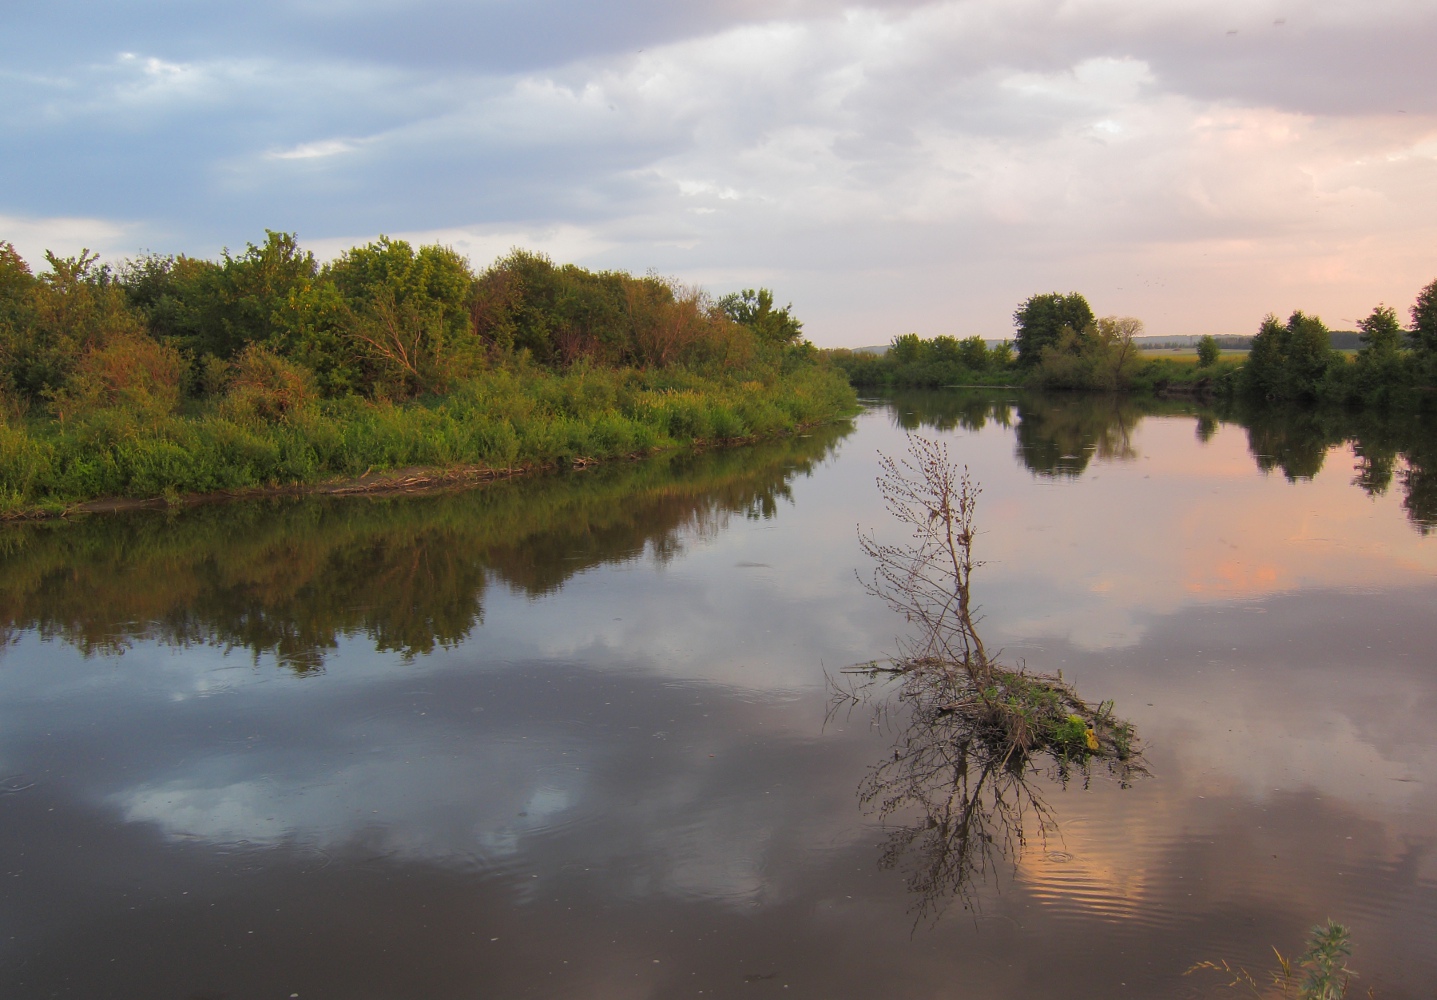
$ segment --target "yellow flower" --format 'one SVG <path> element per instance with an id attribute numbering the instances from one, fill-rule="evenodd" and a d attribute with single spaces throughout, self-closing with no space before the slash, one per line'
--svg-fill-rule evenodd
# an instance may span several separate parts
<path id="1" fill-rule="evenodd" d="M 1100 745 L 1096 735 L 1093 729 L 1089 728 L 1085 730 L 1087 745 L 1090 750 L 1096 751 L 1100 749 Z"/>

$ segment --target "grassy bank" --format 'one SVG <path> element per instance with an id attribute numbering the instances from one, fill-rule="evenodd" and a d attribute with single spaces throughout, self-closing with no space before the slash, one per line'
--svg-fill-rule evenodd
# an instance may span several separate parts
<path id="1" fill-rule="evenodd" d="M 48 271 L 36 275 L 10 244 L 0 241 L 0 516 L 39 515 L 106 498 L 159 498 L 296 488 L 404 468 L 503 472 L 778 435 L 841 416 L 857 407 L 853 391 L 801 336 L 801 323 L 764 288 L 717 297 L 660 276 L 589 270 L 516 249 L 477 274 L 453 249 L 381 238 L 322 265 L 288 233 L 268 232 L 265 241 L 216 261 L 154 254 L 112 266 L 86 252 L 69 259 L 47 253 Z"/>
<path id="2" fill-rule="evenodd" d="M 321 482 L 399 468 L 469 466 L 513 470 L 631 455 L 684 446 L 776 436 L 850 413 L 854 396 L 838 372 L 810 364 L 763 378 L 704 376 L 676 368 L 648 370 L 575 367 L 561 373 L 530 366 L 486 372 L 458 384 L 452 393 L 399 404 L 352 397 L 319 401 L 276 420 L 247 419 L 215 407 L 194 414 L 153 417 L 120 408 L 99 410 L 63 421 L 12 421 L 0 427 L 0 515 L 55 514 L 76 503 L 102 497 L 165 497 Z"/>

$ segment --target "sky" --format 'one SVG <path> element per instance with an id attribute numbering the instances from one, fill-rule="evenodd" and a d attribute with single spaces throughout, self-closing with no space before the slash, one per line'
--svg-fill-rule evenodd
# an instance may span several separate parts
<path id="1" fill-rule="evenodd" d="M 284 229 L 325 259 L 381 234 L 453 246 L 481 268 L 515 245 L 591 267 L 658 273 L 720 293 L 760 285 L 774 288 L 819 346 L 881 345 L 900 333 L 1010 336 L 1014 307 L 1034 292 L 1082 291 L 1097 313 L 1138 316 L 1150 335 L 1253 333 L 1264 315 L 1304 309 L 1345 330 L 1383 301 L 1404 313 L 1437 271 L 1437 11 L 1431 0 L 881 0 L 857 5 L 818 0 L 616 0 L 293 0 L 222 4 L 192 0 L 54 1 L 8 6 L 0 39 L 0 234 L 40 269 L 46 248 L 70 255 L 86 246 L 115 261 L 147 251 L 213 256 Z"/>

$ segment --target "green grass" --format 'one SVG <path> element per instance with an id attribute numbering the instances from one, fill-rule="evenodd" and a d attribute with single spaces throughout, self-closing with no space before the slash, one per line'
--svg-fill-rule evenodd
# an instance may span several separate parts
<path id="1" fill-rule="evenodd" d="M 93 412 L 62 423 L 47 421 L 0 425 L 0 516 L 52 514 L 72 504 L 100 498 L 143 498 L 309 484 L 410 467 L 515 470 L 586 460 L 599 460 L 680 447 L 772 437 L 836 418 L 855 409 L 854 395 L 840 374 L 825 367 L 809 366 L 768 378 L 704 377 L 683 370 L 583 369 L 558 374 L 537 369 L 491 371 L 458 387 L 452 394 L 401 406 L 350 398 L 317 403 L 281 421 L 237 420 L 214 412 L 154 419 L 118 408 Z"/>

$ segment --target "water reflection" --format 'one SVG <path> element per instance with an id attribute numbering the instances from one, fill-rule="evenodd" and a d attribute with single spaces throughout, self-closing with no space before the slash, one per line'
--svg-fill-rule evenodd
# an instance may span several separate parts
<path id="1" fill-rule="evenodd" d="M 305 499 L 208 507 L 170 516 L 154 513 L 8 526 L 0 536 L 0 626 L 9 637 L 29 628 L 90 653 L 118 653 L 143 640 L 178 646 L 202 644 L 271 655 L 298 672 L 316 671 L 342 637 L 366 637 L 376 650 L 410 658 L 462 643 L 483 620 L 484 591 L 495 580 L 533 598 L 554 591 L 582 570 L 650 555 L 659 564 L 675 558 L 685 536 L 712 536 L 732 517 L 770 518 L 790 493 L 790 482 L 826 457 L 849 428 L 837 424 L 800 437 L 698 455 L 678 455 L 434 497 L 367 500 Z"/>
<path id="2" fill-rule="evenodd" d="M 1226 416 L 1247 428 L 1250 450 L 1262 471 L 1279 471 L 1290 481 L 1310 479 L 1319 474 L 1330 451 L 1342 445 L 1350 445 L 1357 460 L 1352 483 L 1371 496 L 1385 495 L 1396 481 L 1402 492 L 1404 509 L 1414 526 L 1425 535 L 1437 527 L 1437 413 L 1389 414 L 1267 406 L 1233 408 Z"/>
<path id="3" fill-rule="evenodd" d="M 1174 416 L 1133 426 L 1137 460 L 1091 463 L 1081 479 L 1040 477 L 1015 460 L 1013 428 L 954 429 L 948 445 L 983 481 L 983 640 L 1121 704 L 1150 742 L 1155 778 L 1126 793 L 1111 779 L 1064 791 L 1049 770 L 1024 775 L 1061 827 L 1046 849 L 1031 810 L 1020 858 L 993 856 L 976 914 L 914 927 L 914 896 L 897 872 L 876 870 L 877 826 L 854 805 L 855 786 L 902 733 L 869 728 L 867 712 L 822 729 L 823 671 L 892 647 L 895 621 L 854 583 L 853 525 L 882 523 L 874 456 L 904 448 L 887 406 L 861 416 L 836 461 L 813 462 L 811 477 L 755 467 L 756 482 L 782 482 L 778 518 L 729 514 L 656 536 L 635 522 L 672 486 L 676 505 L 711 510 L 679 481 L 637 489 L 636 511 L 547 496 L 548 483 L 509 484 L 522 498 L 467 497 L 512 516 L 516 534 L 456 527 L 452 549 L 478 538 L 486 582 L 468 639 L 404 668 L 364 630 L 384 596 L 337 571 L 312 572 L 308 586 L 352 586 L 358 609 L 275 577 L 257 605 L 265 616 L 330 606 L 345 628 L 321 678 L 248 667 L 248 656 L 172 645 L 153 628 L 150 596 L 112 598 L 119 626 L 92 613 L 95 634 L 130 637 L 124 658 L 82 657 L 57 628 L 88 613 L 61 585 L 71 572 L 94 594 L 103 572 L 125 573 L 125 547 L 159 546 L 190 517 L 92 535 L 70 568 L 42 541 L 56 642 L 25 633 L 0 663 L 0 852 L 8 861 L 0 904 L 0 996 L 232 997 L 715 996 L 976 996 L 1020 1000 L 1081 991 L 1103 997 L 1190 998 L 1192 962 L 1215 954 L 1256 965 L 1325 915 L 1353 922 L 1361 984 L 1387 1000 L 1431 998 L 1437 985 L 1437 791 L 1437 674 L 1431 669 L 1437 542 L 1414 537 L 1400 505 L 1405 460 L 1396 452 L 1386 501 L 1367 503 L 1340 450 L 1312 483 L 1259 473 L 1236 418 L 1172 403 Z M 445 497 L 350 505 L 306 522 L 287 504 L 265 507 L 299 533 L 287 536 L 244 507 L 225 508 L 240 524 L 128 581 L 137 592 L 208 557 L 210 580 L 254 589 L 256 548 L 298 553 L 345 522 L 392 567 L 420 530 L 471 517 Z M 891 830 L 918 829 L 900 869 L 951 888 L 962 842 L 937 838 L 951 780 L 927 791 L 937 823 L 918 800 L 890 815 Z M 35 627 L 45 609 L 5 597 L 12 620 Z M 525 501 L 576 523 L 525 526 Z M 555 480 L 581 492 L 598 489 L 591 472 Z M 38 575 L 6 564 L 12 594 Z M 389 512 L 393 544 L 367 519 Z M 1207 413 L 1213 437 L 1202 446 L 1193 425 Z"/>
<path id="4" fill-rule="evenodd" d="M 1036 477 L 1073 480 L 1087 473 L 1094 459 L 1123 462 L 1138 458 L 1133 436 L 1142 420 L 1155 416 L 1190 416 L 1196 419 L 1195 436 L 1200 443 L 1210 442 L 1224 423 L 1239 425 L 1247 432 L 1249 452 L 1260 471 L 1279 473 L 1292 482 L 1314 479 L 1334 450 L 1347 445 L 1358 459 L 1352 483 L 1374 497 L 1385 494 L 1396 482 L 1411 523 L 1425 535 L 1437 527 L 1437 414 L 1385 413 L 1237 403 L 1210 405 L 1190 401 L 1090 394 L 1046 394 L 982 391 L 904 394 L 893 399 L 894 422 L 905 429 L 981 431 L 989 422 L 1015 429 L 1017 459 Z"/>

